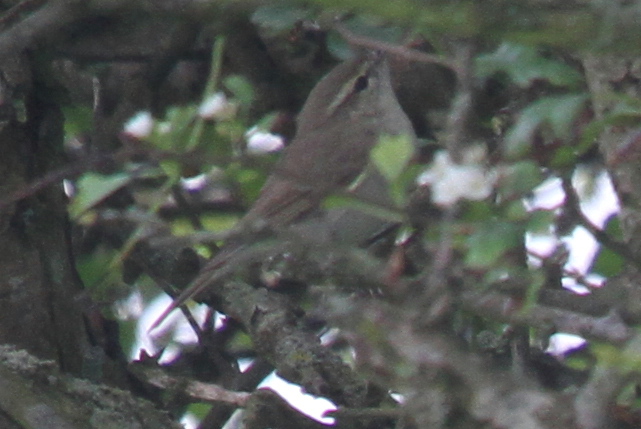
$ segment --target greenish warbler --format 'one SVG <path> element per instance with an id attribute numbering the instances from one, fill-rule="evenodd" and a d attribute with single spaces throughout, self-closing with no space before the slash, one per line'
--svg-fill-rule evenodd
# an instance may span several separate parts
<path id="1" fill-rule="evenodd" d="M 256 230 L 257 226 L 276 231 L 286 228 L 299 228 L 305 233 L 319 228 L 308 228 L 309 223 L 321 225 L 322 234 L 330 239 L 356 245 L 382 229 L 388 222 L 354 209 L 322 210 L 322 203 L 329 196 L 337 192 L 347 192 L 370 203 L 393 206 L 385 179 L 370 164 L 370 152 L 382 135 L 405 135 L 416 141 L 412 125 L 399 104 L 392 88 L 389 66 L 383 54 L 375 51 L 365 51 L 340 64 L 318 82 L 309 95 L 297 119 L 297 132 L 263 187 L 257 200 L 238 224 L 239 240 L 232 238 L 212 260 L 208 262 L 191 284 L 160 317 L 158 323 L 172 310 L 189 298 L 197 298 L 216 279 L 215 274 L 223 264 L 234 263 L 234 256 L 239 249 L 250 244 L 244 231 Z"/>

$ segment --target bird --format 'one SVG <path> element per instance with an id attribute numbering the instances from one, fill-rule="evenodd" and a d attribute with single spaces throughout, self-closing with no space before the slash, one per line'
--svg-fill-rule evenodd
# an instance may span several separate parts
<path id="1" fill-rule="evenodd" d="M 276 231 L 289 228 L 298 228 L 307 232 L 309 224 L 320 225 L 321 233 L 338 241 L 358 244 L 369 235 L 376 233 L 390 222 L 351 208 L 325 210 L 321 207 L 327 197 L 338 192 L 347 192 L 370 203 L 393 207 L 386 179 L 370 164 L 370 153 L 382 135 L 407 136 L 415 143 L 416 138 L 411 122 L 400 106 L 393 89 L 387 57 L 382 51 L 362 50 L 351 58 L 339 64 L 320 80 L 311 91 L 298 116 L 296 133 L 267 179 L 256 200 L 234 229 L 241 232 L 236 237 L 232 237 L 203 268 L 193 281 L 172 303 L 156 321 L 154 328 L 172 311 L 190 298 L 196 298 L 216 280 L 216 272 L 233 261 L 240 250 L 251 244 L 251 232 L 265 228 Z"/>

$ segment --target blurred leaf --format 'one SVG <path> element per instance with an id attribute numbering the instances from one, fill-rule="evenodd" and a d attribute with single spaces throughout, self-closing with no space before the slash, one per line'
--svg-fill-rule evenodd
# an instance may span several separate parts
<path id="1" fill-rule="evenodd" d="M 258 197 L 267 177 L 267 173 L 258 169 L 252 168 L 242 168 L 237 162 L 227 168 L 227 174 L 233 178 L 240 187 L 245 201 L 249 203 L 255 201 Z"/>
<path id="2" fill-rule="evenodd" d="M 207 415 L 212 408 L 212 404 L 206 403 L 190 403 L 187 408 L 187 412 L 194 415 L 198 420 L 198 421 L 202 421 Z"/>
<path id="3" fill-rule="evenodd" d="M 529 85 L 535 80 L 546 80 L 555 85 L 562 86 L 575 86 L 582 82 L 581 74 L 569 66 L 559 61 L 547 58 L 539 54 L 538 50 L 534 47 L 505 42 L 499 46 L 494 53 L 479 56 L 476 62 L 477 71 L 483 77 L 488 77 L 498 72 L 504 72 L 518 85 L 524 87 Z"/>
<path id="4" fill-rule="evenodd" d="M 240 102 L 242 107 L 248 108 L 254 100 L 254 92 L 253 88 L 251 84 L 245 77 L 238 75 L 232 75 L 227 77 L 223 80 L 223 84 L 234 96 Z"/>
<path id="5" fill-rule="evenodd" d="M 506 221 L 520 221 L 525 220 L 529 218 L 529 213 L 527 209 L 522 200 L 515 200 L 509 202 L 503 211 L 504 215 Z"/>
<path id="6" fill-rule="evenodd" d="M 230 354 L 237 350 L 242 350 L 242 351 L 250 349 L 254 346 L 251 338 L 248 334 L 241 331 L 238 331 L 233 337 L 229 343 L 229 347 L 228 349 Z"/>
<path id="7" fill-rule="evenodd" d="M 414 151 L 414 146 L 410 137 L 406 135 L 393 136 L 383 135 L 371 151 L 371 158 L 378 171 L 384 176 L 389 183 L 395 183 L 407 166 L 413 155 Z"/>
<path id="8" fill-rule="evenodd" d="M 522 111 L 515 125 L 511 127 L 507 134 L 505 142 L 507 157 L 512 158 L 522 156 L 528 149 L 536 131 L 543 125 L 549 125 L 556 137 L 565 138 L 569 137 L 576 117 L 585 104 L 586 94 L 548 97 L 535 101 Z"/>
<path id="9" fill-rule="evenodd" d="M 276 112 L 271 112 L 266 114 L 257 121 L 255 123 L 255 127 L 260 130 L 268 132 L 268 131 L 273 129 L 274 125 L 276 125 L 281 118 L 280 113 Z"/>
<path id="10" fill-rule="evenodd" d="M 221 232 L 229 230 L 235 226 L 239 218 L 239 215 L 229 214 L 213 214 L 211 215 L 206 215 L 202 217 L 202 221 L 203 227 L 207 230 L 217 232 Z"/>
<path id="11" fill-rule="evenodd" d="M 539 293 L 541 289 L 546 283 L 546 277 L 545 273 L 541 270 L 534 270 L 529 272 L 530 281 L 529 281 L 525 297 L 521 311 L 526 312 L 531 310 L 536 304 L 539 300 Z"/>
<path id="12" fill-rule="evenodd" d="M 617 253 L 602 245 L 592 267 L 591 271 L 592 271 L 605 277 L 611 277 L 620 274 L 625 265 L 625 261 L 623 257 Z M 618 216 L 612 216 L 606 225 L 605 232 L 614 239 L 620 241 L 622 237 L 622 232 L 620 226 L 620 222 Z"/>
<path id="13" fill-rule="evenodd" d="M 197 106 L 192 106 L 174 107 L 169 108 L 164 121 L 155 125 L 152 134 L 149 139 L 150 143 L 162 150 L 170 151 L 168 150 L 181 151 L 188 145 L 190 135 L 193 131 L 193 126 L 194 122 L 197 117 Z"/>
<path id="14" fill-rule="evenodd" d="M 463 220 L 469 222 L 473 222 L 484 221 L 489 219 L 495 215 L 495 209 L 493 204 L 487 201 L 471 201 L 469 200 L 464 202 L 464 209 L 462 216 Z"/>
<path id="15" fill-rule="evenodd" d="M 228 130 L 227 122 L 219 124 L 217 123 L 206 123 L 202 132 L 199 150 L 202 150 L 202 160 L 205 161 L 209 164 L 224 165 L 228 163 L 233 154 L 231 142 L 229 136 L 233 133 Z M 221 130 L 222 124 L 225 124 L 225 128 Z"/>
<path id="16" fill-rule="evenodd" d="M 493 265 L 508 251 L 520 245 L 524 238 L 522 227 L 516 224 L 506 222 L 502 220 L 494 220 L 480 224 L 478 228 L 467 240 L 468 250 L 465 261 L 466 265 L 472 268 L 487 268 Z"/>
<path id="17" fill-rule="evenodd" d="M 171 182 L 176 182 L 181 176 L 182 166 L 177 160 L 168 159 L 160 162 L 159 164 L 163 171 L 168 177 Z"/>
<path id="18" fill-rule="evenodd" d="M 171 227 L 171 233 L 176 236 L 187 236 L 192 234 L 196 232 L 192 223 L 189 219 L 180 217 L 179 218 L 173 219 L 170 225 Z"/>
<path id="19" fill-rule="evenodd" d="M 70 138 L 92 129 L 93 125 L 93 112 L 91 108 L 87 106 L 83 106 L 78 104 L 79 105 L 68 105 L 63 107 L 63 112 L 65 120 L 64 124 L 65 134 L 67 138 Z"/>
<path id="20" fill-rule="evenodd" d="M 507 18 L 512 25 L 512 29 L 504 35 L 515 41 L 526 44 L 537 44 L 541 46 L 557 46 L 570 47 L 574 49 L 580 49 L 585 46 L 590 45 L 594 46 L 597 38 L 603 36 L 602 32 L 595 36 L 595 27 L 598 22 L 597 14 L 587 8 L 583 10 L 578 8 L 565 10 L 558 8 L 552 11 L 541 9 L 533 3 L 527 3 L 531 7 L 526 7 L 519 11 L 519 18 L 515 19 L 511 13 Z M 521 3 L 525 5 L 526 1 Z"/>
<path id="21" fill-rule="evenodd" d="M 622 354 L 618 347 L 614 345 L 601 342 L 591 341 L 590 347 L 598 363 L 604 365 L 608 367 L 619 367 L 622 360 Z"/>
<path id="22" fill-rule="evenodd" d="M 331 55 L 336 58 L 341 60 L 345 60 L 351 57 L 354 53 L 352 48 L 346 40 L 338 32 L 334 31 L 330 31 L 327 35 L 327 48 Z"/>
<path id="23" fill-rule="evenodd" d="M 483 10 L 477 4 L 470 2 L 453 2 L 449 1 L 433 2 L 410 0 L 396 0 L 392 2 L 384 1 L 358 0 L 351 0 L 347 3 L 343 0 L 314 0 L 313 3 L 327 10 L 337 9 L 344 10 L 348 8 L 350 12 L 359 12 L 378 16 L 390 22 L 409 23 L 415 23 L 427 29 L 446 32 L 450 35 L 469 36 L 476 35 L 480 28 L 479 10 Z"/>
<path id="24" fill-rule="evenodd" d="M 340 22 L 346 28 L 351 32 L 360 36 L 368 37 L 372 39 L 391 43 L 402 44 L 402 38 L 407 35 L 406 30 L 399 27 L 390 26 L 388 22 L 377 16 L 370 14 L 362 13 L 364 14 L 356 14 Z M 343 60 L 349 58 L 353 53 L 353 49 L 345 38 L 338 32 L 334 31 L 330 31 L 327 36 L 327 47 L 330 53 L 336 57 Z"/>
<path id="25" fill-rule="evenodd" d="M 623 233 L 621 228 L 620 219 L 617 215 L 613 215 L 608 220 L 605 226 L 605 232 L 610 236 L 617 240 L 623 240 Z"/>
<path id="26" fill-rule="evenodd" d="M 499 287 L 505 288 L 504 282 L 505 284 L 506 279 L 510 279 L 513 284 L 518 282 L 512 280 L 514 279 L 519 279 L 518 283 L 521 284 L 525 285 L 531 281 L 531 272 L 526 268 L 513 265 L 503 265 L 492 268 L 483 274 L 483 283 L 489 285 L 500 285 Z"/>
<path id="27" fill-rule="evenodd" d="M 247 129 L 243 124 L 238 121 L 226 121 L 215 124 L 215 129 L 219 136 L 224 139 L 219 138 L 220 143 L 224 143 L 231 149 L 232 142 L 237 142 L 241 140 L 244 136 L 247 130 Z"/>
<path id="28" fill-rule="evenodd" d="M 123 351 L 129 354 L 133 351 L 134 346 L 140 346 L 139 340 L 137 334 L 138 320 L 134 318 L 124 320 L 119 320 L 119 327 L 118 331 L 119 335 L 119 341 Z M 135 358 L 139 358 L 136 355 Z"/>
<path id="29" fill-rule="evenodd" d="M 193 118 L 191 129 L 186 137 L 184 142 L 181 146 L 182 149 L 188 152 L 192 150 L 197 147 L 201 140 L 205 126 L 205 122 L 203 118 L 199 116 Z"/>
<path id="30" fill-rule="evenodd" d="M 620 274 L 625 265 L 625 260 L 617 253 L 603 246 L 598 253 L 591 270 L 593 272 L 601 275 L 605 277 L 611 277 Z"/>
<path id="31" fill-rule="evenodd" d="M 554 168 L 560 169 L 566 167 L 570 168 L 575 165 L 580 154 L 577 150 L 576 146 L 572 145 L 563 145 L 554 149 L 554 157 L 550 160 L 549 165 Z"/>
<path id="32" fill-rule="evenodd" d="M 114 264 L 114 261 L 120 261 L 122 257 L 120 250 L 107 250 L 100 248 L 90 255 L 80 255 L 77 259 L 77 265 L 78 273 L 91 297 L 95 302 L 112 303 L 120 299 L 125 299 L 131 292 L 131 288 L 123 283 L 123 273 L 121 264 Z M 109 307 L 105 305 L 102 309 L 109 311 Z"/>
<path id="33" fill-rule="evenodd" d="M 589 370 L 594 364 L 593 360 L 594 360 L 591 356 L 584 353 L 573 353 L 564 358 L 564 363 L 570 368 L 581 371 Z"/>
<path id="34" fill-rule="evenodd" d="M 529 220 L 527 224 L 527 228 L 528 232 L 535 234 L 549 234 L 551 225 L 555 222 L 556 214 L 551 210 L 535 210 L 529 213 Z"/>
<path id="35" fill-rule="evenodd" d="M 634 127 L 638 126 L 641 119 L 641 100 L 624 94 L 616 93 L 609 93 L 603 96 L 607 101 L 613 104 L 612 110 L 606 111 L 603 118 L 591 121 L 583 130 L 579 147 L 580 149 L 589 148 L 595 141 L 603 131 L 612 126 L 629 126 Z"/>
<path id="36" fill-rule="evenodd" d="M 305 9 L 283 4 L 266 5 L 258 7 L 251 16 L 251 21 L 255 24 L 267 30 L 272 34 L 277 34 L 291 30 L 299 21 L 309 18 L 311 16 L 311 12 Z"/>
<path id="37" fill-rule="evenodd" d="M 641 357 L 638 353 L 638 338 L 633 338 L 631 342 L 628 342 L 627 347 L 623 350 L 615 345 L 599 342 L 591 341 L 591 349 L 599 364 L 617 368 L 617 370 L 623 373 L 641 370 Z"/>
<path id="38" fill-rule="evenodd" d="M 69 212 L 72 217 L 76 217 L 88 210 L 111 195 L 119 189 L 127 184 L 131 180 L 131 176 L 126 173 L 118 173 L 110 175 L 102 175 L 97 173 L 89 172 L 81 177 L 77 183 L 77 193 L 69 206 Z"/>
<path id="39" fill-rule="evenodd" d="M 394 203 L 395 203 L 396 207 L 405 207 L 407 203 L 409 195 L 409 191 L 408 190 L 413 188 L 416 182 L 416 178 L 424 171 L 424 166 L 416 164 L 410 164 L 402 171 L 396 181 L 390 184 L 390 194 Z"/>
<path id="40" fill-rule="evenodd" d="M 541 183 L 543 179 L 542 173 L 540 167 L 532 160 L 525 160 L 511 164 L 505 168 L 501 179 L 499 182 L 499 191 L 504 198 L 509 199 L 517 198 L 525 196 Z"/>
<path id="41" fill-rule="evenodd" d="M 117 251 L 105 251 L 101 248 L 100 251 L 95 252 L 90 255 L 79 255 L 76 266 L 79 275 L 85 286 L 92 294 L 94 289 L 100 287 L 108 275 L 110 275 L 111 262 L 117 255 Z M 112 276 L 117 279 L 119 275 L 119 272 Z"/>

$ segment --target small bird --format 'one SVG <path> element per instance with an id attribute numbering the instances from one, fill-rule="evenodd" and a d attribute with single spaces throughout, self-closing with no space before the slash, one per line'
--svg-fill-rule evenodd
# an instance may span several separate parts
<path id="1" fill-rule="evenodd" d="M 377 51 L 364 51 L 337 66 L 317 83 L 309 95 L 297 119 L 297 131 L 292 143 L 288 146 L 261 191 L 259 196 L 247 213 L 238 223 L 238 231 L 255 230 L 258 224 L 275 231 L 323 219 L 327 233 L 339 241 L 358 245 L 370 235 L 378 233 L 388 222 L 352 209 L 321 210 L 323 201 L 333 193 L 346 191 L 370 203 L 393 206 L 387 182 L 369 163 L 371 149 L 376 145 L 382 135 L 408 135 L 414 142 L 416 138 L 411 123 L 399 104 L 392 88 L 389 67 L 384 55 Z M 231 261 L 238 250 L 248 244 L 245 236 L 239 241 L 232 238 L 212 260 L 208 262 L 190 286 L 179 295 L 154 325 L 158 324 L 174 309 L 190 298 L 195 298 L 215 280 L 215 272 Z"/>

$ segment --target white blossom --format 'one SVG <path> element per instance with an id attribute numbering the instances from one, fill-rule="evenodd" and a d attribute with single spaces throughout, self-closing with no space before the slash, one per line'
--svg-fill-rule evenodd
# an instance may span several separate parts
<path id="1" fill-rule="evenodd" d="M 586 344 L 586 340 L 583 338 L 575 335 L 564 333 L 558 333 L 551 335 L 546 353 L 556 357 L 563 357 L 567 353 L 571 351 L 582 347 Z"/>
<path id="2" fill-rule="evenodd" d="M 496 180 L 496 175 L 479 163 L 481 156 L 479 151 L 472 148 L 465 154 L 463 163 L 459 164 L 453 162 L 446 151 L 437 152 L 432 166 L 418 176 L 417 181 L 419 185 L 424 186 L 430 185 L 432 189 L 432 199 L 437 205 L 449 206 L 454 204 L 461 199 L 480 200 L 488 197 L 491 193 Z"/>
<path id="3" fill-rule="evenodd" d="M 247 148 L 248 153 L 255 154 L 262 154 L 274 152 L 281 150 L 284 146 L 283 138 L 279 135 L 262 131 L 255 127 L 246 132 Z"/>
<path id="4" fill-rule="evenodd" d="M 139 139 L 143 139 L 150 136 L 153 129 L 154 123 L 154 119 L 149 111 L 142 111 L 137 113 L 125 123 L 124 128 L 124 132 L 130 136 Z"/>
<path id="5" fill-rule="evenodd" d="M 187 178 L 181 178 L 180 181 L 182 188 L 189 192 L 202 190 L 206 185 L 208 180 L 206 174 L 201 174 L 196 176 Z"/>
<path id="6" fill-rule="evenodd" d="M 220 92 L 217 92 L 204 100 L 199 107 L 198 114 L 204 119 L 227 120 L 232 119 L 236 115 L 238 108 L 237 104 L 228 100 L 224 93 Z"/>

